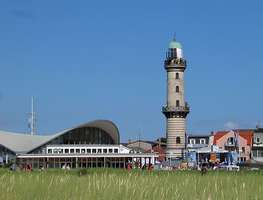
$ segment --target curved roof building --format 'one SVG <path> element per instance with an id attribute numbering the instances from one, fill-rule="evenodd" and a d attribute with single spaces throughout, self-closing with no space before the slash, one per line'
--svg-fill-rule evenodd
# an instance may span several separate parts
<path id="1" fill-rule="evenodd" d="M 140 166 L 142 166 L 142 158 L 144 162 L 153 163 L 158 156 L 154 153 L 139 153 L 139 154 L 131 152 L 129 148 L 122 145 L 120 145 L 120 135 L 117 127 L 113 122 L 106 120 L 96 120 L 94 121 L 88 122 L 60 132 L 52 135 L 43 136 L 39 135 L 33 135 L 0 131 L 0 165 L 6 164 L 14 162 L 21 170 L 30 170 L 33 168 L 41 169 L 46 168 L 83 168 L 100 167 L 125 168 L 127 164 L 132 162 L 134 160 L 140 160 Z"/>
<path id="2" fill-rule="evenodd" d="M 64 130 L 58 133 L 51 135 L 46 136 L 36 135 L 31 135 L 4 131 L 0 131 L 0 148 L 4 149 L 15 154 L 22 153 L 40 153 L 43 147 L 47 145 L 66 144 L 120 144 L 120 138 L 119 131 L 117 127 L 113 122 L 106 120 L 96 120 L 94 121 L 88 122 L 72 128 Z"/>

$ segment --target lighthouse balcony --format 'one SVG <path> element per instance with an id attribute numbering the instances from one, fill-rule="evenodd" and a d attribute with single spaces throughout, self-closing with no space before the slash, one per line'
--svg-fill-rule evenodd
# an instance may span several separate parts
<path id="1" fill-rule="evenodd" d="M 164 114 L 169 113 L 181 113 L 188 114 L 190 112 L 190 108 L 186 102 L 185 105 L 186 106 L 164 106 L 162 107 L 162 111 Z"/>
<path id="2" fill-rule="evenodd" d="M 185 59 L 181 58 L 171 57 L 167 57 L 165 61 L 164 62 L 164 63 L 166 67 L 167 69 L 167 67 L 172 65 L 173 66 L 177 65 L 176 66 L 178 67 L 185 68 L 187 64 Z"/>

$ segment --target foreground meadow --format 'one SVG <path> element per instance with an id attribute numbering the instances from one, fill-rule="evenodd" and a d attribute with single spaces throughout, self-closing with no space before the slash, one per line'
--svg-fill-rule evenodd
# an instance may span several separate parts
<path id="1" fill-rule="evenodd" d="M 27 200 L 34 199 L 61 199 L 65 200 L 80 199 L 110 199 L 114 200 L 123 199 L 123 200 L 130 199 L 160 199 L 164 200 L 171 199 L 188 199 L 201 200 L 205 199 L 209 200 L 220 199 L 224 199 L 228 200 L 235 199 L 242 199 L 246 200 L 263 199 L 263 171 L 251 172 L 252 171 L 229 172 L 209 172 L 202 176 L 200 172 L 192 171 L 164 172 L 155 171 L 149 172 L 134 171 L 130 172 L 123 170 L 110 170 L 96 169 L 88 170 L 88 174 L 80 176 L 78 171 L 69 171 L 55 170 L 27 172 L 12 172 L 2 169 L 0 172 L 0 199 L 10 200 L 23 199 Z"/>

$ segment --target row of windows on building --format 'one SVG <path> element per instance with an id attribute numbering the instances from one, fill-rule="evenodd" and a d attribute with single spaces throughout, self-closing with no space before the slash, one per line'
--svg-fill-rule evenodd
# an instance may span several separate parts
<path id="1" fill-rule="evenodd" d="M 190 144 L 206 144 L 206 139 L 199 139 L 191 138 L 189 141 Z M 227 140 L 226 145 L 235 145 L 236 141 L 237 142 L 235 138 L 233 137 L 229 137 Z M 260 137 L 255 137 L 254 139 L 254 143 L 259 144 L 263 143 L 262 142 Z"/>
<path id="2" fill-rule="evenodd" d="M 200 139 L 198 140 L 194 139 L 190 139 L 189 142 L 191 144 L 206 144 L 206 139 Z"/>
<path id="3" fill-rule="evenodd" d="M 117 148 L 108 148 L 110 149 L 103 148 L 105 149 L 100 148 L 96 149 L 97 148 L 76 148 L 78 149 L 72 148 L 64 148 L 66 149 L 60 148 L 49 148 L 48 150 L 47 148 L 47 153 L 50 154 L 103 154 L 119 153 L 119 149 Z"/>
<path id="4" fill-rule="evenodd" d="M 263 150 L 253 150 L 252 153 L 253 157 L 263 157 Z"/>
<path id="5" fill-rule="evenodd" d="M 237 148 L 237 152 L 245 154 L 243 153 L 247 153 L 244 151 L 246 150 L 245 147 L 241 147 L 240 151 L 238 147 Z M 225 147 L 226 148 L 220 147 L 218 148 L 220 149 L 224 149 L 228 150 L 233 151 L 233 148 Z"/>

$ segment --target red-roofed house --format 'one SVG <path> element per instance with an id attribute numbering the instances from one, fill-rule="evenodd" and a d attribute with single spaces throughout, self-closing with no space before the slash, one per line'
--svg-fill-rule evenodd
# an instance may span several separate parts
<path id="1" fill-rule="evenodd" d="M 220 131 L 215 133 L 214 136 L 213 144 L 218 146 L 221 150 L 222 149 L 230 151 L 237 151 L 239 156 L 239 161 L 243 162 L 247 161 L 251 159 L 251 154 L 253 135 L 253 130 L 233 130 L 229 131 Z"/>

